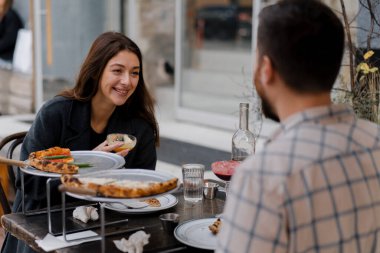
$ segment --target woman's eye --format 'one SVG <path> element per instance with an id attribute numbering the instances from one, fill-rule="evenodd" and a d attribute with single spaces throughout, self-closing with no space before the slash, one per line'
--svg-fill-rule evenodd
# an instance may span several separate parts
<path id="1" fill-rule="evenodd" d="M 139 72 L 137 71 L 135 71 L 131 73 L 133 74 L 131 75 L 135 76 L 139 76 Z"/>
<path id="2" fill-rule="evenodd" d="M 111 71 L 114 73 L 121 73 L 121 69 L 115 69 Z"/>

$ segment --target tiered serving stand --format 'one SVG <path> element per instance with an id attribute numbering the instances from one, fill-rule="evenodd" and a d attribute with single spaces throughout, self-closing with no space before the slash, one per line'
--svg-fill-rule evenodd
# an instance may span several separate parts
<path id="1" fill-rule="evenodd" d="M 105 226 L 126 222 L 129 220 L 126 219 L 105 223 L 105 213 L 104 209 L 106 204 L 117 202 L 121 204 L 128 199 L 97 196 L 91 191 L 72 189 L 66 187 L 60 186 L 62 198 L 62 234 L 65 241 L 72 242 L 87 239 L 101 239 L 101 252 L 105 252 Z M 138 169 L 120 169 L 124 164 L 124 158 L 114 154 L 98 151 L 72 151 L 75 161 L 94 164 L 96 166 L 85 169 L 80 169 L 80 172 L 75 176 L 79 177 L 113 178 L 116 180 L 153 181 L 163 182 L 174 177 L 167 173 L 150 170 Z M 100 210 L 100 235 L 77 239 L 67 239 L 68 232 L 66 228 L 66 195 L 82 200 L 94 202 L 99 202 Z M 40 171 L 32 167 L 21 168 L 22 211 L 24 215 L 33 215 L 40 212 L 30 211 L 26 211 L 25 206 L 25 185 L 24 174 L 29 174 L 39 176 L 48 177 L 46 184 L 47 207 L 48 225 L 49 234 L 53 234 L 51 215 L 52 211 L 61 211 L 51 209 L 51 183 L 60 179 L 61 175 L 59 174 Z M 146 197 L 151 198 L 170 193 L 177 190 L 178 187 L 170 191 L 162 194 Z M 140 198 L 142 201 L 144 198 Z"/>

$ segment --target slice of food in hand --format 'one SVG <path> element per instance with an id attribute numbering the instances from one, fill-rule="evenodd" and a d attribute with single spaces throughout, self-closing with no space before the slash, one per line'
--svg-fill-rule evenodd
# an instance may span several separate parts
<path id="1" fill-rule="evenodd" d="M 164 193 L 173 189 L 177 187 L 178 178 L 173 178 L 163 182 L 143 181 L 124 180 L 120 180 L 113 178 L 84 177 L 77 177 L 70 175 L 61 175 L 61 181 L 65 186 L 74 187 L 93 190 L 100 196 L 120 198 L 134 198 L 145 197 L 159 194 Z"/>
<path id="2" fill-rule="evenodd" d="M 30 165 L 42 171 L 63 174 L 73 174 L 78 173 L 79 166 L 72 164 L 68 164 L 74 162 L 74 158 L 71 155 L 70 149 L 66 148 L 56 147 L 51 148 L 47 149 L 30 153 L 29 157 L 29 161 Z"/>
<path id="3" fill-rule="evenodd" d="M 214 223 L 209 226 L 210 231 L 215 235 L 219 232 L 221 224 L 222 224 L 222 222 L 220 218 L 217 218 L 217 219 Z"/>

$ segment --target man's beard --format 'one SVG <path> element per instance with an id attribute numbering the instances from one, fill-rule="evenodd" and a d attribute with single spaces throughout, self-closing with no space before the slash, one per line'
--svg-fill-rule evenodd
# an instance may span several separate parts
<path id="1" fill-rule="evenodd" d="M 258 80 L 260 79 L 258 78 L 257 77 L 257 71 L 255 75 L 254 81 L 256 85 L 255 85 L 257 92 L 261 99 L 261 104 L 263 113 L 265 117 L 270 119 L 276 122 L 280 122 L 280 120 L 278 116 L 273 109 L 272 105 L 270 103 L 263 93 L 261 88 L 257 88 L 261 86 L 261 84 Z"/>
<path id="2" fill-rule="evenodd" d="M 262 96 L 259 94 L 261 98 L 261 100 L 262 110 L 265 117 L 270 119 L 276 122 L 280 122 L 280 120 L 278 116 L 274 111 L 272 108 L 272 107 L 268 101 L 264 96 Z"/>

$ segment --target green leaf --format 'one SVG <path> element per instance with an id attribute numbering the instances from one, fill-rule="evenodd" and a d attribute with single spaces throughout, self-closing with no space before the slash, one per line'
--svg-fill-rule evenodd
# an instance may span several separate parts
<path id="1" fill-rule="evenodd" d="M 46 156 L 42 158 L 48 160 L 57 159 L 65 159 L 70 157 L 71 156 L 63 155 L 57 155 L 53 156 Z"/>
<path id="2" fill-rule="evenodd" d="M 86 168 L 93 167 L 93 165 L 89 163 L 77 163 L 73 162 L 75 163 L 69 163 L 69 164 L 78 166 L 80 168 Z"/>

